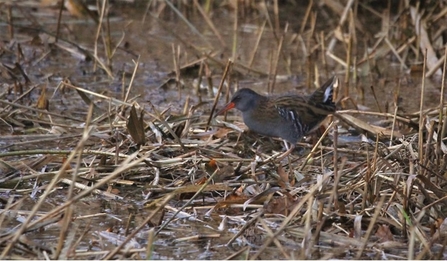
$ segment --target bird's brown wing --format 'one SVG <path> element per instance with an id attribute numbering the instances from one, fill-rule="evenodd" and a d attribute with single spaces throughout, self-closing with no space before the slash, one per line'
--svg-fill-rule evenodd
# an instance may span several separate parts
<path id="1" fill-rule="evenodd" d="M 285 119 L 289 121 L 293 121 L 295 127 L 298 132 L 302 135 L 306 134 L 313 129 L 326 118 L 327 115 L 333 113 L 335 110 L 335 105 L 333 106 L 328 104 L 316 103 L 309 102 L 309 97 L 295 96 L 287 96 L 275 98 L 275 101 L 269 104 L 274 104 L 279 114 Z"/>

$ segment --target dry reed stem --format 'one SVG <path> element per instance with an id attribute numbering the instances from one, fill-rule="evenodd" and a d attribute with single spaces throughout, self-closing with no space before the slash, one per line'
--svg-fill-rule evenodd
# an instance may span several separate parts
<path id="1" fill-rule="evenodd" d="M 125 240 L 106 256 L 104 259 L 109 260 L 107 259 L 112 259 L 130 240 L 134 238 L 137 233 L 146 226 L 146 225 L 154 216 L 156 214 L 162 209 L 163 209 L 168 202 L 172 199 L 175 194 L 171 193 L 171 194 L 166 195 L 155 210 L 136 228 L 132 231 L 132 233 L 127 236 Z"/>
<path id="2" fill-rule="evenodd" d="M 421 89 L 419 117 L 419 123 L 418 144 L 418 152 L 419 164 L 423 164 L 424 155 L 423 154 L 423 139 L 424 119 L 425 121 L 423 110 L 424 104 L 425 86 L 427 59 L 427 50 L 425 50 L 424 57 L 423 69 L 422 82 Z"/>
<path id="3" fill-rule="evenodd" d="M 383 203 L 384 205 L 385 198 L 383 195 L 375 208 L 374 214 L 369 224 L 368 228 L 362 241 L 363 241 L 362 244 L 361 248 L 358 251 L 356 257 L 359 260 L 363 253 L 367 245 L 372 232 L 372 230 L 376 224 L 377 220 L 378 217 L 382 209 Z"/>
<path id="4" fill-rule="evenodd" d="M 276 238 L 275 238 L 271 229 L 270 229 L 262 218 L 259 218 L 258 220 L 262 227 L 267 233 L 266 233 L 268 237 L 272 237 L 273 238 L 273 242 L 278 249 L 284 257 L 285 259 L 290 260 L 291 258 L 287 253 L 283 246 L 282 246 L 280 241 Z"/>
<path id="5" fill-rule="evenodd" d="M 259 47 L 259 44 L 262 38 L 265 28 L 266 23 L 267 21 L 265 19 L 264 21 L 259 32 L 256 42 L 249 60 L 248 64 L 248 68 L 251 68 L 253 64 L 255 56 L 256 56 L 257 51 Z"/>
<path id="6" fill-rule="evenodd" d="M 225 68 L 224 73 L 221 79 L 216 96 L 214 100 L 212 108 L 206 124 L 205 127 L 205 131 L 207 130 L 213 117 L 213 115 L 215 111 L 224 83 L 232 67 L 233 61 L 229 59 Z"/>
<path id="7" fill-rule="evenodd" d="M 437 134 L 440 135 L 437 139 L 437 154 L 440 154 L 441 142 L 442 142 L 440 137 L 444 137 L 443 135 L 442 126 L 444 126 L 443 120 L 444 122 L 444 103 L 445 85 L 445 81 L 447 65 L 447 47 L 445 48 L 444 57 L 443 72 L 442 77 L 441 88 L 441 92 L 439 106 L 439 114 L 438 123 Z"/>
<path id="8" fill-rule="evenodd" d="M 217 168 L 214 172 L 200 188 L 201 189 L 197 190 L 195 194 L 175 213 L 166 221 L 160 227 L 157 232 L 157 234 L 171 222 L 177 215 L 177 214 L 188 206 L 189 206 L 192 201 L 197 197 L 200 195 L 200 194 L 212 180 L 217 173 L 218 173 L 218 169 Z"/>
<path id="9" fill-rule="evenodd" d="M 238 38 L 239 30 L 238 26 L 239 8 L 239 3 L 237 0 L 235 3 L 235 8 L 233 24 L 233 29 L 232 34 L 233 32 L 232 43 L 232 47 L 231 60 L 236 62 L 237 58 Z"/>
<path id="10" fill-rule="evenodd" d="M 181 12 L 168 0 L 165 0 L 165 2 L 175 13 L 180 19 L 186 23 L 193 33 L 200 37 L 201 40 L 209 46 L 212 46 L 206 38 L 199 31 Z"/>
<path id="11" fill-rule="evenodd" d="M 207 13 L 206 13 L 198 2 L 197 0 L 194 0 L 194 4 L 197 9 L 200 13 L 206 22 L 218 39 L 223 47 L 226 48 L 227 45 L 226 44 L 218 30 L 215 26 L 214 24 Z"/>
<path id="12" fill-rule="evenodd" d="M 326 176 L 317 183 L 311 187 L 307 195 L 302 198 L 300 202 L 296 205 L 287 217 L 282 221 L 280 226 L 275 233 L 273 237 L 269 237 L 260 248 L 251 258 L 251 260 L 253 260 L 258 259 L 261 254 L 265 251 L 268 246 L 272 243 L 273 239 L 277 237 L 289 224 L 305 204 L 321 186 L 329 176 Z"/>
<path id="13" fill-rule="evenodd" d="M 252 226 L 264 215 L 265 211 L 264 209 L 260 209 L 256 215 L 246 222 L 245 223 L 241 228 L 226 244 L 227 247 L 231 247 L 232 243 L 238 238 L 242 235 L 243 235 L 246 230 L 247 229 Z"/>
<path id="14" fill-rule="evenodd" d="M 274 60 L 272 63 L 273 72 L 269 77 L 268 93 L 272 93 L 274 92 L 274 88 L 276 84 L 276 80 L 278 69 L 279 60 L 281 56 L 283 43 L 284 41 L 285 34 L 287 33 L 288 28 L 288 24 L 286 24 L 284 31 L 279 40 L 278 46 L 276 51 L 276 55 Z"/>
<path id="15" fill-rule="evenodd" d="M 71 153 L 66 161 L 62 166 L 58 174 L 54 177 L 37 203 L 34 205 L 30 214 L 17 231 L 14 233 L 12 238 L 9 243 L 2 252 L 0 256 L 1 259 L 4 259 L 6 255 L 7 255 L 19 238 L 25 231 L 37 211 L 42 205 L 57 183 L 64 173 L 72 159 L 81 151 L 89 137 L 89 133 L 92 128 L 87 124 L 84 131 L 83 135 L 76 149 Z M 93 114 L 93 106 L 90 106 L 89 115 Z"/>
<path id="16" fill-rule="evenodd" d="M 374 132 L 375 143 L 369 141 L 358 145 L 339 143 L 345 134 L 336 130 L 334 134 L 335 145 L 331 146 L 298 144 L 306 149 L 313 148 L 308 157 L 292 155 L 289 164 L 290 173 L 297 180 L 290 193 L 297 198 L 291 214 L 285 219 L 274 217 L 263 208 L 257 210 L 265 215 L 252 219 L 268 236 L 266 244 L 253 256 L 257 257 L 262 254 L 269 242 L 274 242 L 285 258 L 294 257 L 284 239 L 278 236 L 286 227 L 289 234 L 302 241 L 301 257 L 314 258 L 315 244 L 335 244 L 344 248 L 350 247 L 361 258 L 370 253 L 368 248 L 378 248 L 387 258 L 395 257 L 387 251 L 393 251 L 392 245 L 399 248 L 408 248 L 407 257 L 426 258 L 442 254 L 433 249 L 446 242 L 429 242 L 430 236 L 427 230 L 429 223 L 426 219 L 434 219 L 443 215 L 436 209 L 441 208 L 445 197 L 442 193 L 443 175 L 445 167 L 445 146 L 442 140 L 446 131 L 444 100 L 441 94 L 438 107 L 427 108 L 422 94 L 419 112 L 403 113 L 399 111 L 398 96 L 403 95 L 395 91 L 393 99 L 395 112 L 389 113 L 348 110 L 336 112 L 340 115 L 349 115 L 354 119 L 367 116 L 386 120 L 391 126 L 383 129 L 389 132 L 389 138 L 381 136 L 380 131 Z M 168 137 L 160 136 L 160 144 L 156 144 L 154 134 L 148 129 L 148 142 L 134 155 L 126 155 L 133 144 L 126 136 L 125 117 L 121 114 L 134 103 L 138 108 L 142 109 L 137 101 L 131 102 L 129 98 L 131 86 L 136 76 L 137 62 L 130 85 L 121 101 L 77 87 L 68 87 L 108 102 L 108 110 L 100 109 L 103 113 L 91 122 L 99 129 L 89 133 L 92 139 L 94 135 L 107 142 L 113 139 L 117 140 L 101 148 L 62 150 L 49 149 L 27 150 L 19 147 L 26 144 L 28 139 L 30 144 L 44 143 L 52 137 L 56 140 L 69 143 L 72 139 L 82 136 L 81 129 L 59 121 L 68 119 L 76 123 L 84 121 L 75 117 L 60 116 L 55 113 L 37 109 L 24 105 L 28 95 L 23 95 L 13 102 L 4 99 L 0 101 L 4 106 L 0 113 L 2 120 L 14 131 L 13 120 L 20 123 L 30 120 L 35 124 L 46 124 L 53 127 L 67 128 L 72 134 L 66 136 L 34 135 L 2 136 L 2 140 L 8 143 L 1 154 L 0 168 L 7 164 L 16 170 L 26 170 L 28 174 L 22 177 L 16 174 L 2 178 L 1 181 L 14 182 L 17 188 L 14 192 L 20 194 L 37 193 L 39 186 L 32 189 L 23 189 L 21 182 L 36 179 L 45 181 L 48 177 L 57 180 L 59 171 L 47 171 L 41 174 L 37 171 L 37 165 L 50 163 L 54 166 L 66 166 L 52 159 L 51 155 L 70 155 L 73 168 L 64 172 L 72 177 L 58 180 L 71 185 L 67 192 L 71 201 L 47 213 L 35 212 L 26 212 L 27 217 L 37 218 L 37 222 L 29 223 L 24 222 L 20 225 L 27 231 L 40 228 L 61 220 L 56 214 L 66 212 L 59 235 L 66 242 L 58 244 L 56 254 L 59 258 L 70 257 L 89 257 L 88 255 L 108 255 L 109 257 L 120 258 L 117 254 L 146 253 L 146 258 L 157 251 L 150 248 L 123 250 L 125 243 L 120 239 L 120 246 L 111 251 L 71 252 L 65 248 L 70 245 L 75 249 L 87 234 L 87 229 L 76 241 L 74 235 L 78 228 L 69 226 L 69 217 L 76 201 L 90 193 L 101 193 L 106 197 L 117 198 L 118 196 L 94 189 L 74 180 L 75 175 L 83 177 L 93 170 L 98 172 L 97 177 L 103 178 L 99 183 L 104 185 L 103 179 L 112 180 L 123 186 L 129 186 L 137 184 L 138 188 L 144 188 L 144 195 L 156 205 L 161 201 L 152 199 L 157 194 L 166 200 L 165 210 L 192 216 L 186 208 L 200 204 L 198 200 L 181 201 L 184 211 L 171 207 L 167 197 L 189 193 L 199 193 L 201 185 L 185 185 L 180 182 L 191 182 L 200 178 L 202 165 L 214 161 L 224 166 L 236 166 L 231 174 L 241 175 L 237 180 L 202 187 L 203 191 L 223 191 L 243 185 L 248 185 L 260 190 L 243 204 L 234 204 L 233 207 L 246 208 L 249 202 L 268 190 L 266 184 L 275 184 L 278 170 L 277 163 L 273 152 L 276 148 L 265 151 L 252 151 L 253 138 L 248 135 L 241 135 L 235 140 L 240 128 L 235 124 L 222 134 L 215 125 L 209 131 L 210 117 L 197 117 L 193 115 L 201 113 L 194 105 L 194 100 L 185 102 L 184 111 L 185 117 L 177 120 L 171 119 L 174 114 L 152 106 L 154 113 L 147 114 L 151 119 L 150 123 L 155 129 L 162 128 L 161 135 L 175 134 Z M 384 17 L 382 21 L 384 25 L 390 25 L 371 48 L 365 44 L 372 52 L 367 54 L 365 58 L 356 63 L 354 39 L 357 32 L 353 27 L 358 28 L 357 5 L 368 10 L 368 5 L 355 0 L 350 7 L 346 6 L 337 11 L 334 7 L 339 2 L 333 1 L 331 9 L 341 14 L 349 12 L 349 38 L 346 57 L 341 63 L 345 70 L 355 70 L 346 73 L 348 80 L 356 76 L 357 66 L 366 61 L 370 66 L 369 76 L 374 83 L 378 77 L 390 82 L 382 72 L 372 70 L 378 66 L 376 61 L 386 59 L 384 55 L 391 54 L 398 59 L 400 64 L 409 65 L 420 42 L 415 43 L 416 37 L 393 38 L 396 33 L 392 28 L 399 19 L 404 19 L 405 10 L 402 4 L 397 16 Z M 306 12 L 307 18 L 300 24 L 303 29 L 308 23 L 310 27 L 309 33 L 298 37 L 297 43 L 302 45 L 306 53 L 310 56 L 322 50 L 337 60 L 338 50 L 327 48 L 324 43 L 326 34 L 330 39 L 334 35 L 334 31 L 315 32 L 317 18 L 322 18 L 318 8 L 310 3 Z M 374 243 L 377 239 L 373 232 L 376 227 L 386 223 L 407 237 L 411 247 L 397 242 Z M 215 57 L 216 52 L 210 51 L 204 54 L 189 41 L 182 42 L 177 39 L 189 51 L 202 59 L 202 71 L 205 62 L 210 70 L 224 67 L 225 63 Z M 107 58 L 111 64 L 114 52 L 110 52 L 111 40 L 108 32 L 111 28 L 108 21 L 104 21 L 105 28 L 101 27 L 101 33 L 107 38 L 102 42 L 107 54 Z M 248 67 L 244 67 L 245 61 L 233 64 L 238 72 L 252 72 L 265 76 L 265 72 L 251 68 L 258 46 L 255 47 Z M 15 202 L 9 201 L 0 216 L 1 225 L 7 214 L 21 209 L 24 201 L 19 199 Z M 120 164 L 128 164 L 122 159 L 130 159 L 137 156 L 142 158 L 138 162 L 118 173 L 113 172 L 113 177 L 109 179 L 110 170 Z M 333 167 L 334 183 L 325 183 L 319 180 L 322 168 Z M 362 233 L 361 226 L 369 222 L 364 239 L 350 238 L 349 231 L 351 221 L 355 221 L 355 231 L 357 235 Z M 268 9 L 263 10 L 267 16 L 266 22 L 279 33 L 278 0 L 274 4 L 274 27 L 268 17 Z M 275 78 L 283 64 L 279 62 L 280 50 L 272 57 L 271 72 L 275 71 Z M 319 74 L 319 63 L 309 63 L 308 69 L 309 79 Z M 2 237 L 3 244 L 11 248 L 11 239 L 17 235 L 17 230 Z M 270 222 L 283 222 L 278 231 L 272 233 L 267 225 Z M 340 70 L 336 61 L 324 62 L 327 70 Z M 425 81 L 433 69 L 426 71 L 425 67 L 421 94 L 424 93 Z M 146 8 L 159 5 L 159 14 L 166 11 L 165 2 L 157 3 Z M 378 198 L 372 193 L 384 195 L 380 201 L 386 200 L 387 204 L 382 206 L 377 205 Z M 334 251 L 325 256 L 337 258 L 347 253 Z M 427 17 L 429 23 L 441 18 L 442 10 L 433 17 Z M 320 37 L 319 43 L 312 46 L 311 40 L 317 32 Z M 257 144 L 274 144 L 256 136 Z M 17 24 L 13 24 L 10 7 L 10 29 L 18 30 Z M 200 238 L 200 236 L 183 236 L 176 241 Z M 251 249 L 246 247 L 237 253 L 249 255 Z M 179 136 L 176 128 L 182 124 L 186 125 Z M 264 34 L 262 29 L 257 36 L 257 46 Z M 48 118 L 36 119 L 36 113 L 43 113 Z M 290 47 L 286 41 L 282 43 L 281 49 L 286 50 Z M 174 52 L 177 65 L 181 48 Z M 408 76 L 399 76 L 398 84 L 408 79 Z M 73 188 L 86 189 L 75 196 Z M 284 196 L 278 192 L 270 199 L 279 199 Z M 26 129 L 36 134 L 46 129 Z M 341 130 L 355 125 L 341 123 Z M 103 166 L 100 157 L 108 160 L 108 165 Z M 364 129 L 374 129 L 375 126 L 365 121 L 368 126 Z M 26 238 L 20 235 L 18 242 L 26 242 Z M 263 180 L 259 178 L 262 174 L 272 178 Z M 148 236 L 150 243 L 155 241 L 153 234 Z M 10 188 L 1 188 L 1 192 L 11 192 Z M 384 88 L 388 85 L 375 84 L 376 88 Z M 21 64 L 27 57 L 17 57 Z M 28 86 L 28 93 L 32 93 L 34 86 Z M 88 167 L 81 167 L 81 160 L 87 163 Z M 315 218 L 326 225 L 313 223 Z M 27 156 L 45 154 L 34 159 Z M 244 176 L 252 170 L 255 176 Z M 358 82 L 363 81 L 363 76 L 358 74 Z M 254 162 L 253 157 L 261 158 L 260 162 Z M 241 5 L 239 10 L 243 13 L 246 7 Z M 212 208 L 213 204 L 206 204 L 205 209 Z M 406 136 L 396 138 L 396 132 Z M 314 240 L 309 240 L 315 228 Z M 445 91 L 443 78 L 441 93 Z M 414 135 L 416 127 L 419 127 L 418 135 Z M 391 2 L 385 11 L 391 11 Z M 278 47 L 282 40 L 276 37 Z M 419 198 L 423 198 L 427 204 L 422 204 Z M 25 112 L 23 116 L 16 114 L 15 110 L 20 113 Z M 247 227 L 243 227 L 240 232 L 246 232 Z M 312 209 L 318 203 L 318 211 Z M 421 250 L 414 247 L 422 244 Z M 405 128 L 414 129 L 406 133 Z M 21 149 L 11 151 L 14 146 Z M 175 226 L 167 222 L 164 226 Z M 130 240 L 134 237 L 129 235 L 126 240 Z M 220 236 L 211 233 L 209 237 Z M 402 219 L 396 212 L 403 214 Z M 415 160 L 419 160 L 419 164 L 414 164 Z M 324 181 L 329 175 L 324 174 Z M 370 7 L 369 12 L 375 13 Z M 339 25 L 346 27 L 344 22 Z M 64 38 L 58 38 L 61 43 Z M 99 62 L 99 57 L 93 56 Z M 437 144 L 436 150 L 432 147 Z M 23 163 L 18 162 L 25 159 Z"/>

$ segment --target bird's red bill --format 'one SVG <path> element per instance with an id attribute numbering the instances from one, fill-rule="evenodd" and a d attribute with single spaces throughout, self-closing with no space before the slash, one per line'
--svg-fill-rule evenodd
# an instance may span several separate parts
<path id="1" fill-rule="evenodd" d="M 216 116 L 221 114 L 235 107 L 235 103 L 233 102 L 228 103 L 224 108 L 223 108 L 216 113 Z"/>

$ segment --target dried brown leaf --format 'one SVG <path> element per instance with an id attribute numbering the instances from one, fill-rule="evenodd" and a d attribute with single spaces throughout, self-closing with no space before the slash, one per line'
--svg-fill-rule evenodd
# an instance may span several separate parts
<path id="1" fill-rule="evenodd" d="M 386 136 L 391 136 L 392 131 L 389 129 L 373 125 L 347 114 L 337 114 L 339 118 L 343 120 L 344 122 L 353 127 L 361 130 L 366 131 L 375 136 L 379 135 Z M 393 137 L 399 138 L 403 136 L 402 135 L 399 131 L 394 130 Z"/>
<path id="2" fill-rule="evenodd" d="M 129 118 L 127 123 L 126 126 L 129 133 L 133 139 L 136 144 L 141 145 L 145 143 L 145 135 L 144 128 L 143 115 L 143 111 L 140 112 L 140 117 L 138 117 L 134 104 L 131 109 Z"/>
<path id="3" fill-rule="evenodd" d="M 46 87 L 44 84 L 44 88 L 43 86 L 41 93 L 37 102 L 37 108 L 43 110 L 47 110 L 48 112 L 49 106 L 49 102 L 47 98 L 46 97 Z"/>
<path id="4" fill-rule="evenodd" d="M 438 198 L 442 198 L 446 196 L 447 192 L 444 190 L 440 188 L 429 180 L 428 178 L 422 175 L 418 175 L 415 177 L 421 181 L 422 181 L 425 186 L 424 186 L 427 190 L 431 190 Z"/>
<path id="5" fill-rule="evenodd" d="M 94 104 L 92 100 L 83 92 L 77 89 L 76 90 L 77 92 L 83 101 L 88 105 Z"/>
<path id="6" fill-rule="evenodd" d="M 422 14 L 420 12 L 416 7 L 410 6 L 410 14 L 412 19 L 415 26 L 415 32 L 418 36 L 420 49 L 424 54 L 426 51 L 427 68 L 431 71 L 433 69 L 436 75 L 440 75 L 443 73 L 437 64 L 439 60 L 433 47 L 429 36 L 427 30 L 427 25 L 426 20 L 422 18 Z"/>
<path id="7" fill-rule="evenodd" d="M 280 165 L 279 164 L 277 171 L 278 174 L 280 178 L 278 181 L 278 184 L 281 188 L 286 189 L 290 187 L 289 176 L 288 178 L 288 173 L 284 171 L 283 167 Z"/>
<path id="8" fill-rule="evenodd" d="M 379 225 L 378 229 L 375 234 L 379 239 L 381 243 L 389 241 L 394 241 L 394 236 L 390 230 L 389 226 L 385 224 L 381 225 Z"/>
<path id="9" fill-rule="evenodd" d="M 272 213 L 277 214 L 288 215 L 293 208 L 300 202 L 298 198 L 294 198 L 289 195 L 286 192 L 286 195 L 282 197 L 275 197 L 271 200 L 269 201 L 267 206 L 265 207 L 266 209 L 266 213 Z"/>
<path id="10" fill-rule="evenodd" d="M 245 210 L 248 205 L 252 203 L 255 203 L 262 204 L 266 201 L 276 192 L 280 190 L 278 187 L 274 187 L 264 191 L 257 195 L 251 198 L 244 202 L 243 209 Z"/>
<path id="11" fill-rule="evenodd" d="M 228 207 L 235 204 L 242 204 L 249 199 L 247 196 L 235 192 L 231 194 L 225 198 L 227 199 L 221 201 L 216 204 L 215 209 L 223 208 Z"/>
<path id="12" fill-rule="evenodd" d="M 98 20 L 98 14 L 90 10 L 83 1 L 79 0 L 65 0 L 64 3 L 65 7 L 71 15 L 72 15 L 79 18 L 86 18 L 91 17 L 96 23 L 100 22 Z"/>
<path id="13" fill-rule="evenodd" d="M 205 163 L 205 171 L 210 175 L 218 168 L 216 160 L 212 159 L 209 162 Z"/>

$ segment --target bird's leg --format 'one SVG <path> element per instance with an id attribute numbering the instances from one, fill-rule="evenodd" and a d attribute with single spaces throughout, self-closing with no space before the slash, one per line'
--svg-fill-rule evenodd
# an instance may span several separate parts
<path id="1" fill-rule="evenodd" d="M 285 148 L 287 149 L 285 150 L 289 150 L 289 148 L 288 144 L 286 140 L 283 140 Z"/>
<path id="2" fill-rule="evenodd" d="M 286 157 L 294 150 L 295 146 L 295 144 L 291 144 L 290 149 L 286 141 L 284 140 L 285 145 L 287 149 L 287 151 L 286 151 L 278 157 L 279 162 L 280 161 L 284 159 Z"/>

